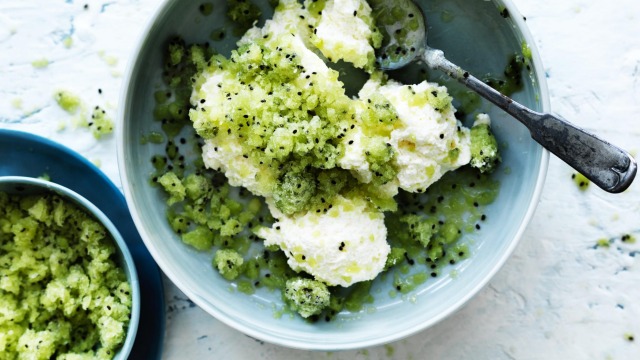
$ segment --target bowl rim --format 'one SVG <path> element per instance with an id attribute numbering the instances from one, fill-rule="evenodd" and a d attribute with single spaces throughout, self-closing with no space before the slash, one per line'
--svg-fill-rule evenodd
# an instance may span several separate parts
<path id="1" fill-rule="evenodd" d="M 134 344 L 139 325 L 140 311 L 140 292 L 139 281 L 135 263 L 126 243 L 118 230 L 108 217 L 96 206 L 91 202 L 76 192 L 62 185 L 43 179 L 24 176 L 12 176 L 0 176 L 0 184 L 12 184 L 29 186 L 41 189 L 44 192 L 54 193 L 79 206 L 89 213 L 105 227 L 111 236 L 124 260 L 125 264 L 123 264 L 131 287 L 132 295 L 132 299 L 131 314 L 125 339 L 121 347 L 115 355 L 114 359 L 125 359 L 129 356 Z"/>
<path id="2" fill-rule="evenodd" d="M 244 322 L 227 315 L 196 294 L 170 271 L 165 271 L 171 267 L 162 261 L 159 251 L 149 239 L 152 238 L 137 212 L 134 190 L 127 181 L 127 168 L 125 158 L 125 133 L 124 124 L 129 104 L 128 100 L 134 72 L 139 66 L 137 55 L 143 50 L 148 35 L 158 26 L 157 19 L 175 0 L 161 0 L 141 32 L 128 60 L 120 93 L 116 130 L 117 158 L 122 187 L 131 215 L 145 245 L 164 273 L 172 282 L 180 290 L 202 309 L 217 320 L 246 335 L 269 343 L 296 349 L 325 351 L 352 350 L 381 345 L 400 340 L 430 328 L 461 308 L 479 293 L 503 266 L 520 242 L 522 236 L 535 212 L 543 190 L 550 157 L 549 151 L 541 147 L 538 171 L 530 202 L 519 226 L 513 238 L 502 255 L 482 279 L 475 284 L 472 289 L 442 312 L 428 321 L 401 331 L 367 340 L 343 342 L 338 344 L 318 342 L 311 344 L 259 331 L 250 326 L 250 322 Z M 516 30 L 529 47 L 535 76 L 534 81 L 538 84 L 539 100 L 545 113 L 550 111 L 550 99 L 544 69 L 539 51 L 524 18 L 511 0 L 491 0 L 497 7 L 502 4 L 508 12 Z"/>

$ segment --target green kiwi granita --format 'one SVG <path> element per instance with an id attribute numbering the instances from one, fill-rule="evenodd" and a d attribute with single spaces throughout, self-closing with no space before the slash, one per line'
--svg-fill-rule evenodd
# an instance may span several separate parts
<path id="1" fill-rule="evenodd" d="M 117 248 L 106 229 L 89 215 L 75 205 L 53 194 L 20 196 L 0 192 L 0 359 L 76 359 L 80 358 L 111 359 L 124 343 L 131 314 L 132 292 L 124 271 L 117 262 Z"/>
<path id="2" fill-rule="evenodd" d="M 400 84 L 375 67 L 374 53 L 383 40 L 369 5 L 365 0 L 334 1 L 309 1 L 281 0 L 269 20 L 246 31 L 230 54 L 220 54 L 209 44 L 188 44 L 177 38 L 168 45 L 164 78 L 165 87 L 156 91 L 154 116 L 166 136 L 165 153 L 154 155 L 152 181 L 167 192 L 167 221 L 186 244 L 204 252 L 213 249 L 212 267 L 244 293 L 251 294 L 263 287 L 281 292 L 285 307 L 305 318 L 330 320 L 342 311 L 357 311 L 375 299 L 370 291 L 379 275 L 388 273 L 394 280 L 388 295 L 405 294 L 472 254 L 463 236 L 480 230 L 487 217 L 483 210 L 498 195 L 499 185 L 490 175 L 501 162 L 498 146 L 487 115 L 479 115 L 476 126 L 469 128 L 456 119 L 452 98 L 445 87 L 424 81 L 413 85 Z M 354 97 L 347 95 L 339 72 L 327 65 L 341 61 L 368 72 L 369 79 Z M 248 15 L 259 15 L 254 8 Z"/>

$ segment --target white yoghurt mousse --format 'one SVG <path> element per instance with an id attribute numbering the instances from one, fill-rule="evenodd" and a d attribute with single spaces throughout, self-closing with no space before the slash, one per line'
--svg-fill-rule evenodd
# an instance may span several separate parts
<path id="1" fill-rule="evenodd" d="M 198 134 L 204 139 L 203 160 L 206 166 L 223 172 L 231 185 L 244 187 L 255 194 L 265 198 L 276 221 L 271 228 L 262 228 L 255 233 L 269 245 L 277 245 L 284 251 L 292 270 L 306 273 L 328 285 L 347 287 L 355 283 L 374 279 L 383 270 L 390 251 L 384 220 L 384 210 L 395 210 L 395 197 L 399 188 L 411 192 L 422 192 L 445 173 L 470 163 L 470 131 L 457 121 L 446 88 L 425 81 L 415 85 L 403 85 L 387 79 L 385 74 L 374 69 L 374 49 L 382 39 L 374 25 L 369 6 L 364 0 L 305 2 L 304 6 L 294 0 L 280 1 L 272 19 L 266 21 L 264 26 L 251 28 L 238 43 L 239 48 L 229 60 L 217 55 L 203 65 L 195 79 L 190 117 Z M 336 71 L 329 68 L 325 61 L 347 61 L 370 72 L 372 76 L 356 98 L 348 98 Z"/>
<path id="2" fill-rule="evenodd" d="M 383 270 L 390 248 L 386 241 L 387 230 L 384 224 L 384 217 L 382 213 L 370 210 L 366 201 L 362 199 L 351 199 L 339 197 L 328 212 L 324 213 L 309 212 L 294 216 L 280 216 L 277 211 L 272 211 L 278 220 L 271 228 L 262 228 L 257 235 L 265 239 L 265 245 L 278 245 L 288 257 L 288 264 L 294 271 L 304 271 L 314 276 L 318 280 L 332 286 L 339 285 L 346 287 L 354 283 L 373 279 Z"/>
<path id="3" fill-rule="evenodd" d="M 403 85 L 396 82 L 391 81 L 377 89 L 394 106 L 400 120 L 400 126 L 393 131 L 389 142 L 396 152 L 395 162 L 398 169 L 398 179 L 399 187 L 410 192 L 423 191 L 440 178 L 447 172 L 469 163 L 471 157 L 469 129 L 465 128 L 454 116 L 455 109 L 451 105 L 451 99 L 447 92 L 446 88 L 425 81 L 415 85 Z"/>
<path id="4" fill-rule="evenodd" d="M 373 65 L 375 55 L 373 45 L 379 47 L 382 37 L 378 30 L 372 25 L 371 9 L 367 1 L 353 0 L 327 0 L 321 15 L 311 13 L 310 25 L 314 27 L 313 43 L 329 61 L 335 62 L 342 60 L 352 63 L 355 67 L 362 68 Z M 307 0 L 307 6 L 312 2 Z"/>
<path id="5" fill-rule="evenodd" d="M 271 188 L 268 184 L 268 181 L 261 181 L 263 177 L 270 177 L 270 172 L 266 169 L 259 167 L 252 160 L 243 157 L 243 151 L 239 139 L 230 137 L 218 136 L 210 139 L 206 139 L 202 151 L 203 160 L 207 168 L 215 169 L 224 173 L 230 185 L 235 186 L 241 186 L 259 196 L 271 196 Z"/>

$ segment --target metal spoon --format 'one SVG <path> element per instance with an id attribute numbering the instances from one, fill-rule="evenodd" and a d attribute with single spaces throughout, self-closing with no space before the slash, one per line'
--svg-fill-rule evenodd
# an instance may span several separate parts
<path id="1" fill-rule="evenodd" d="M 377 63 L 382 70 L 396 70 L 416 60 L 423 60 L 430 68 L 442 71 L 488 100 L 518 120 L 528 128 L 533 139 L 571 166 L 605 191 L 617 194 L 627 189 L 634 179 L 637 171 L 636 161 L 629 153 L 571 124 L 560 117 L 546 113 L 538 113 L 518 103 L 497 91 L 445 58 L 443 51 L 428 47 L 426 41 L 426 27 L 421 9 L 411 0 L 392 1 L 377 0 L 371 1 L 374 14 L 382 31 L 386 31 L 385 40 L 377 55 Z M 403 14 L 402 19 L 397 21 L 398 14 Z"/>

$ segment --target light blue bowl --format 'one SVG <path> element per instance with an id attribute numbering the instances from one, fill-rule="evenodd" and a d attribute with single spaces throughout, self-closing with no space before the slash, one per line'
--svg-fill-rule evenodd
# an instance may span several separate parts
<path id="1" fill-rule="evenodd" d="M 124 240 L 114 225 L 105 214 L 89 201 L 77 193 L 61 185 L 48 181 L 34 178 L 19 176 L 0 176 L 0 192 L 19 195 L 56 194 L 65 200 L 75 204 L 90 214 L 105 227 L 115 242 L 118 250 L 118 262 L 124 269 L 132 291 L 132 303 L 131 316 L 125 340 L 121 348 L 114 356 L 114 360 L 123 360 L 127 359 L 133 347 L 138 327 L 140 315 L 140 293 L 138 277 L 134 261 Z"/>
<path id="2" fill-rule="evenodd" d="M 531 139 L 525 127 L 491 105 L 483 104 L 481 108 L 492 116 L 494 132 L 502 146 L 503 166 L 497 174 L 501 184 L 500 195 L 487 210 L 488 221 L 481 231 L 467 237 L 472 253 L 470 258 L 451 267 L 457 273 L 457 277 L 444 276 L 428 281 L 407 296 L 390 298 L 388 281 L 380 281 L 374 287 L 375 303 L 358 313 L 343 313 L 336 321 L 311 324 L 295 317 L 274 318 L 274 308 L 282 304 L 280 294 L 261 290 L 250 296 L 230 289 L 229 283 L 218 275 L 211 265 L 212 253 L 197 252 L 182 243 L 167 224 L 165 213 L 165 200 L 159 189 L 150 185 L 149 179 L 154 170 L 150 161 L 152 156 L 162 152 L 164 145 L 141 145 L 141 137 L 159 129 L 159 123 L 153 120 L 154 92 L 161 81 L 163 53 L 168 40 L 177 34 L 189 42 L 206 42 L 211 32 L 225 25 L 225 1 L 214 1 L 214 13 L 204 18 L 198 11 L 201 0 L 165 0 L 160 5 L 139 42 L 125 77 L 117 129 L 118 157 L 124 192 L 135 222 L 148 249 L 166 275 L 200 307 L 221 321 L 254 338 L 289 347 L 318 350 L 339 350 L 361 348 L 390 342 L 408 336 L 435 324 L 459 308 L 482 288 L 500 268 L 515 248 L 538 203 L 548 163 L 548 153 Z M 487 73 L 501 74 L 507 64 L 509 55 L 521 51 L 523 43 L 527 43 L 532 51 L 532 67 L 525 79 L 524 89 L 513 96 L 516 100 L 536 110 L 549 111 L 549 104 L 543 68 L 533 41 L 525 26 L 525 21 L 510 1 L 429 0 L 420 2 L 429 18 L 429 45 L 444 50 L 449 58 L 472 73 L 482 76 Z M 234 39 L 228 36 L 226 42 L 215 44 L 223 54 L 234 47 Z M 398 77 L 411 79 L 420 66 L 395 73 Z M 270 15 L 265 0 L 263 17 Z M 445 79 L 436 74 L 430 74 L 433 80 Z M 194 154 L 186 153 L 187 159 L 193 160 Z M 506 19 L 504 8 L 510 14 Z"/>

